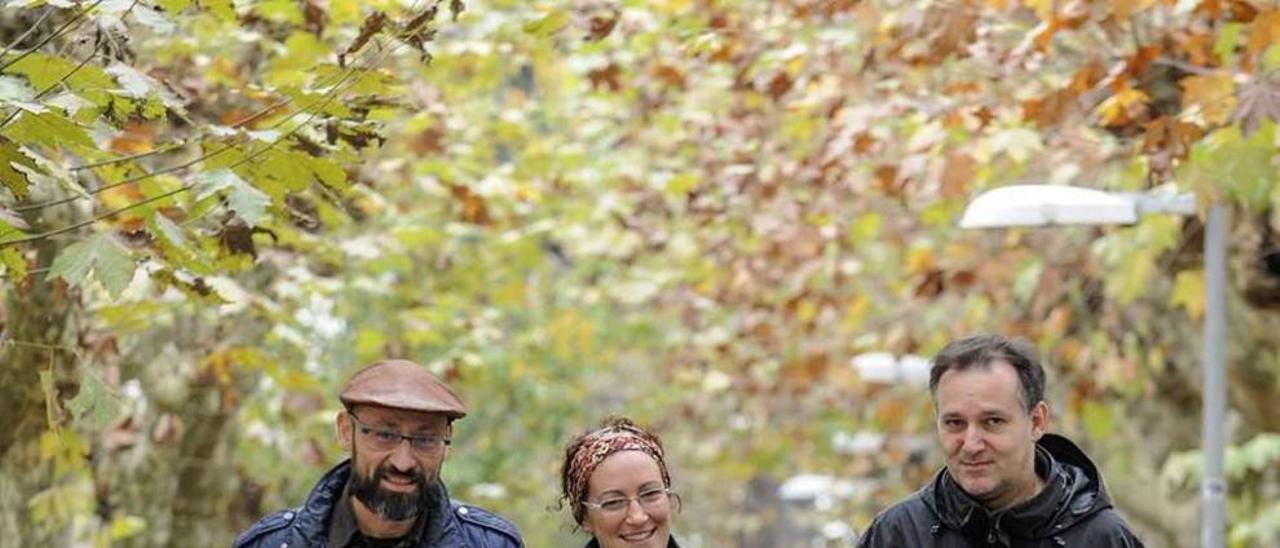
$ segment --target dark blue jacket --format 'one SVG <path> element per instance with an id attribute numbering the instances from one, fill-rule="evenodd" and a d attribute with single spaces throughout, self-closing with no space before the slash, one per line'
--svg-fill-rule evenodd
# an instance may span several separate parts
<path id="1" fill-rule="evenodd" d="M 294 509 L 278 511 L 260 520 L 240 535 L 234 543 L 234 548 L 325 548 L 328 541 L 330 517 L 336 502 L 342 494 L 351 472 L 350 461 L 345 461 L 324 475 L 311 491 L 302 507 Z M 523 543 L 516 527 L 505 519 L 478 507 L 463 504 L 449 499 L 446 492 L 436 515 L 443 516 L 438 524 L 422 529 L 422 534 L 415 545 L 419 548 L 523 548 Z"/>

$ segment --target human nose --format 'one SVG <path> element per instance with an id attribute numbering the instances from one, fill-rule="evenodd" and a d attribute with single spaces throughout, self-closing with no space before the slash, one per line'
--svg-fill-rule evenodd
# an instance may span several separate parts
<path id="1" fill-rule="evenodd" d="M 416 465 L 416 460 L 413 455 L 411 446 L 406 439 L 401 439 L 391 454 L 389 462 L 394 469 L 398 471 L 411 471 Z"/>
<path id="2" fill-rule="evenodd" d="M 627 502 L 627 511 L 626 522 L 634 524 L 638 524 L 643 523 L 649 519 L 649 516 L 647 512 L 640 503 L 639 498 L 630 498 Z"/>
<path id="3" fill-rule="evenodd" d="M 963 435 L 961 450 L 967 454 L 972 454 L 981 451 L 984 447 L 984 441 L 980 429 L 974 426 L 969 426 L 965 431 Z"/>

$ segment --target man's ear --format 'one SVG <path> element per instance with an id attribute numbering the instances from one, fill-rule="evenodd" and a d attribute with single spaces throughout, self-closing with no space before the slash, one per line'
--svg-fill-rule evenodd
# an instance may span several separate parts
<path id="1" fill-rule="evenodd" d="M 335 417 L 335 433 L 338 439 L 340 446 L 346 451 L 351 451 L 352 447 L 352 423 L 349 419 L 349 414 L 347 410 L 343 409 L 338 412 Z"/>
<path id="2" fill-rule="evenodd" d="M 1033 440 L 1038 441 L 1048 429 L 1050 416 L 1050 411 L 1046 402 L 1042 400 L 1033 407 L 1030 414 L 1032 434 Z"/>

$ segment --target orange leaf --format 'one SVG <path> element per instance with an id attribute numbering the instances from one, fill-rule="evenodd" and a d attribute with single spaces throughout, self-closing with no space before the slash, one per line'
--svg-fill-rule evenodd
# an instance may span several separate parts
<path id="1" fill-rule="evenodd" d="M 1122 21 L 1126 20 L 1134 14 L 1147 8 L 1154 4 L 1156 0 L 1112 0 L 1110 4 L 1113 17 L 1118 21 Z"/>
<path id="2" fill-rule="evenodd" d="M 967 196 L 975 175 L 976 162 L 967 154 L 952 151 L 947 157 L 941 180 L 941 192 L 942 196 L 953 199 Z"/>
<path id="3" fill-rule="evenodd" d="M 1050 43 L 1054 35 L 1062 26 L 1059 19 L 1054 18 L 1047 21 L 1043 21 L 1032 30 L 1028 36 L 1028 40 L 1038 51 L 1045 51 Z"/>
<path id="4" fill-rule="evenodd" d="M 153 147 L 154 130 L 150 124 L 140 124 L 135 122 L 127 124 L 122 132 L 111 139 L 108 146 L 109 150 L 118 154 L 129 155 L 150 151 Z"/>
<path id="5" fill-rule="evenodd" d="M 1211 125 L 1226 123 L 1229 119 L 1236 106 L 1235 85 L 1231 75 L 1226 73 L 1218 73 L 1213 75 L 1201 76 L 1190 76 L 1181 80 L 1179 84 L 1184 90 L 1182 98 L 1182 105 L 1184 109 L 1199 107 L 1201 113 L 1206 124 Z"/>
<path id="6" fill-rule="evenodd" d="M 1259 15 L 1254 19 L 1249 31 L 1249 38 L 1247 44 L 1247 50 L 1250 55 L 1256 55 L 1275 43 L 1280 42 L 1280 11 L 1273 10 Z"/>

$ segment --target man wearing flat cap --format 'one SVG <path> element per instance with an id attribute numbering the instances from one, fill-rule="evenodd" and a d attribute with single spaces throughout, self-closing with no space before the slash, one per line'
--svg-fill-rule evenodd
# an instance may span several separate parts
<path id="1" fill-rule="evenodd" d="M 451 437 L 453 421 L 466 415 L 464 406 L 451 389 L 422 366 L 406 360 L 382 360 L 362 369 L 351 378 L 339 396 L 344 408 L 336 415 L 336 430 L 341 445 L 352 456 L 322 477 L 301 507 L 272 513 L 249 528 L 236 540 L 235 547 L 289 548 L 316 547 L 339 548 L 374 547 L 417 548 L 516 548 L 524 546 L 517 529 L 507 520 L 480 508 L 451 500 L 439 475 Z"/>

